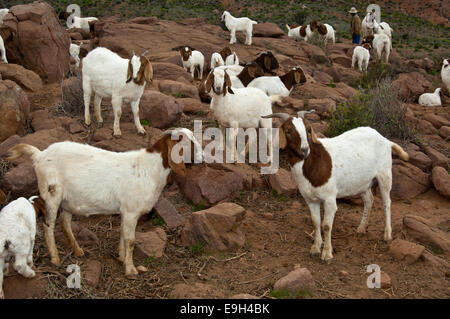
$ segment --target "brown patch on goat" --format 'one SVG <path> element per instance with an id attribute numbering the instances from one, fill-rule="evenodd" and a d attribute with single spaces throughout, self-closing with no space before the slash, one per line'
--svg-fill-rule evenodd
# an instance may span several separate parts
<path id="1" fill-rule="evenodd" d="M 279 139 L 280 139 L 280 149 L 286 149 L 288 156 L 288 161 L 291 167 L 292 167 L 297 163 L 304 159 L 304 155 L 301 149 L 301 139 L 299 134 L 292 121 L 294 119 L 291 117 L 281 125 L 281 129 L 279 131 L 280 135 Z"/>
<path id="2" fill-rule="evenodd" d="M 192 54 L 192 49 L 189 47 L 185 46 L 180 49 L 180 53 L 183 61 L 187 61 Z"/>
<path id="3" fill-rule="evenodd" d="M 70 15 L 70 13 L 65 11 L 61 11 L 63 12 L 60 12 L 59 17 L 59 19 L 66 20 L 67 20 Z"/>
<path id="4" fill-rule="evenodd" d="M 304 175 L 314 187 L 318 187 L 324 185 L 328 181 L 331 176 L 332 170 L 332 162 L 330 154 L 326 150 L 320 141 L 318 141 L 317 137 L 312 127 L 308 121 L 304 119 L 304 122 L 307 134 L 308 142 L 310 149 L 309 156 L 305 160 L 302 170 Z"/>
<path id="5" fill-rule="evenodd" d="M 162 137 L 151 146 L 147 148 L 147 152 L 152 153 L 160 153 L 162 158 L 162 164 L 165 169 L 171 168 L 174 173 L 181 176 L 186 176 L 186 168 L 184 162 L 182 161 L 178 164 L 172 161 L 171 154 L 172 148 L 182 139 L 176 140 L 171 140 L 171 133 Z"/>
<path id="6" fill-rule="evenodd" d="M 39 197 L 35 199 L 34 198 L 33 205 L 36 215 L 36 218 L 38 218 L 41 216 L 45 217 L 44 218 L 44 223 L 46 223 L 47 217 L 46 203 L 45 202 L 41 197 Z"/>
<path id="7" fill-rule="evenodd" d="M 305 37 L 306 35 L 306 31 L 307 25 L 305 25 L 301 27 L 299 31 L 299 33 L 301 37 Z"/>
<path id="8" fill-rule="evenodd" d="M 300 26 L 300 24 L 296 24 L 292 25 L 289 25 L 290 29 L 294 29 Z"/>
<path id="9" fill-rule="evenodd" d="M 211 71 L 207 78 L 205 84 L 205 90 L 208 94 L 209 93 L 214 83 L 214 73 L 212 72 Z"/>
<path id="10" fill-rule="evenodd" d="M 372 49 L 372 45 L 369 43 L 365 43 L 361 46 L 364 47 L 366 49 L 370 51 Z"/>
<path id="11" fill-rule="evenodd" d="M 224 47 L 219 53 L 222 57 L 224 61 L 225 61 L 228 56 L 232 54 L 232 50 L 227 46 L 228 47 Z"/>
<path id="12" fill-rule="evenodd" d="M 279 77 L 281 78 L 280 79 L 288 90 L 290 90 L 295 84 L 304 83 L 306 82 L 306 77 L 302 69 L 300 68 L 295 68 L 288 72 L 284 75 Z"/>
<path id="13" fill-rule="evenodd" d="M 310 23 L 310 28 L 313 33 L 318 26 L 318 24 L 317 20 L 312 20 Z"/>
<path id="14" fill-rule="evenodd" d="M 142 85 L 146 82 L 152 82 L 153 78 L 153 69 L 151 64 L 147 57 L 141 56 L 140 58 L 141 64 L 140 68 L 137 74 L 137 80 L 136 84 L 141 85 Z"/>
<path id="15" fill-rule="evenodd" d="M 366 44 L 366 43 L 371 45 L 372 48 L 373 45 L 374 35 L 369 35 L 365 37 L 362 42 L 362 45 Z"/>
<path id="16" fill-rule="evenodd" d="M 257 58 L 253 61 L 256 63 L 266 72 L 270 72 L 275 69 L 276 69 L 280 66 L 279 65 L 277 60 L 271 51 L 268 51 L 263 53 Z"/>
<path id="17" fill-rule="evenodd" d="M 325 25 L 320 23 L 318 25 L 318 33 L 321 35 L 326 35 L 328 31 Z"/>
<path id="18" fill-rule="evenodd" d="M 244 69 L 240 72 L 237 76 L 245 87 L 254 79 L 256 78 L 264 75 L 264 71 L 257 63 L 253 62 L 250 63 L 245 65 Z"/>
<path id="19" fill-rule="evenodd" d="M 223 95 L 224 97 L 227 93 L 234 94 L 233 90 L 231 88 L 232 85 L 230 76 L 228 75 L 226 71 L 223 73 L 225 74 L 224 79 L 223 91 Z"/>

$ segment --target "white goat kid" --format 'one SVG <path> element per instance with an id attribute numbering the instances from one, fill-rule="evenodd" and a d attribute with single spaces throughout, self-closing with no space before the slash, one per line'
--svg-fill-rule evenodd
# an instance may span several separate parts
<path id="1" fill-rule="evenodd" d="M 420 105 L 429 106 L 442 106 L 441 98 L 442 94 L 442 90 L 441 88 L 437 88 L 434 92 L 435 93 L 425 93 L 419 96 L 418 102 Z"/>
<path id="2" fill-rule="evenodd" d="M 187 137 L 188 150 L 191 151 L 191 141 L 195 144 L 194 151 L 202 147 L 194 138 L 192 132 L 187 129 L 178 129 L 166 132 L 149 148 L 125 152 L 111 152 L 85 144 L 70 142 L 54 143 L 43 151 L 27 144 L 18 144 L 9 150 L 11 161 L 25 155 L 30 157 L 37 175 L 39 191 L 46 204 L 47 214 L 44 232 L 52 263 L 60 266 L 60 260 L 55 242 L 54 231 L 58 209 L 62 209 L 61 217 L 63 229 L 74 252 L 74 256 L 80 256 L 84 254 L 73 235 L 71 225 L 72 214 L 83 216 L 121 214 L 119 250 L 119 260 L 124 263 L 126 276 L 133 276 L 138 273 L 133 262 L 133 251 L 135 240 L 135 230 L 139 218 L 150 211 L 158 199 L 167 182 L 171 170 L 180 175 L 185 175 L 186 169 L 184 162 L 184 148 L 181 162 L 177 163 L 172 159 L 172 148 Z M 198 160 L 198 150 L 194 155 Z"/>
<path id="3" fill-rule="evenodd" d="M 446 87 L 449 94 L 450 92 L 450 67 L 449 60 L 444 58 L 441 70 L 441 77 L 442 81 Z"/>
<path id="4" fill-rule="evenodd" d="M 180 48 L 180 53 L 182 60 L 182 64 L 184 69 L 191 72 L 192 78 L 196 78 L 194 77 L 195 73 L 195 70 L 198 69 L 198 78 L 201 79 L 203 75 L 204 66 L 204 62 L 205 60 L 204 56 L 200 51 L 192 49 L 191 47 L 185 46 Z"/>
<path id="5" fill-rule="evenodd" d="M 119 123 L 122 112 L 122 101 L 130 101 L 135 123 L 139 134 L 144 134 L 146 133 L 140 122 L 139 115 L 139 106 L 140 100 L 147 82 L 152 82 L 153 76 L 153 71 L 151 63 L 144 55 L 139 56 L 133 55 L 132 59 L 124 59 L 115 53 L 103 47 L 98 47 L 92 51 L 83 59 L 82 74 L 84 96 L 85 112 L 85 124 L 90 125 L 91 121 L 89 109 L 91 94 L 94 93 L 94 107 L 95 115 L 99 124 L 104 123 L 101 114 L 101 104 L 102 98 L 110 97 L 112 100 L 112 106 L 114 113 L 114 136 L 121 136 L 121 132 Z"/>
<path id="6" fill-rule="evenodd" d="M 360 72 L 366 72 L 367 70 L 370 58 L 370 54 L 371 46 L 369 43 L 367 43 L 361 46 L 356 46 L 353 52 L 352 59 L 352 68 L 355 68 L 355 65 L 357 65 L 359 69 Z"/>
<path id="7" fill-rule="evenodd" d="M 34 196 L 28 199 L 21 197 L 11 202 L 0 211 L 0 299 L 4 299 L 3 286 L 3 277 L 7 272 L 9 268 L 9 260 L 14 256 L 14 268 L 18 273 L 27 278 L 35 277 L 35 273 L 31 267 L 33 266 L 33 253 L 36 231 L 36 219 L 39 213 L 45 213 L 45 204 L 42 199 Z"/>
<path id="8" fill-rule="evenodd" d="M 390 54 L 391 47 L 390 40 L 388 36 L 384 34 L 373 34 L 375 35 L 370 35 L 365 38 L 362 42 L 362 46 L 363 45 L 367 43 L 370 44 L 375 53 L 376 60 L 386 64 L 388 63 Z"/>
<path id="9" fill-rule="evenodd" d="M 6 63 L 8 63 L 6 55 L 6 50 L 4 44 L 4 42 L 2 36 L 0 36 L 0 59 L 4 61 Z"/>
<path id="10" fill-rule="evenodd" d="M 236 18 L 231 15 L 228 11 L 224 11 L 221 17 L 221 21 L 224 22 L 227 28 L 230 32 L 231 38 L 229 43 L 232 44 L 236 43 L 236 31 L 244 32 L 246 37 L 245 44 L 250 46 L 252 43 L 252 39 L 253 25 L 258 23 L 246 17 Z"/>
<path id="11" fill-rule="evenodd" d="M 408 154 L 398 145 L 386 139 L 375 130 L 368 127 L 360 127 L 346 132 L 334 138 L 317 138 L 312 127 L 307 120 L 300 118 L 294 118 L 284 113 L 276 113 L 269 117 L 279 117 L 284 121 L 280 129 L 280 148 L 288 150 L 288 160 L 299 190 L 309 207 L 315 231 L 314 243 L 311 248 L 311 254 L 316 255 L 320 254 L 322 245 L 321 228 L 320 205 L 324 203 L 324 218 L 322 228 L 325 238 L 325 242 L 321 255 L 321 259 L 328 262 L 333 258 L 332 252 L 331 235 L 334 217 L 337 209 L 336 199 L 361 194 L 364 204 L 363 216 L 357 232 L 362 233 L 366 232 L 370 211 L 373 201 L 371 189 L 375 178 L 378 182 L 384 208 L 385 218 L 384 239 L 389 242 L 392 238 L 391 224 L 390 195 L 392 183 L 392 153 L 396 153 L 402 160 L 408 160 Z"/>
<path id="12" fill-rule="evenodd" d="M 79 17 L 75 15 L 72 16 L 73 19 L 71 24 L 68 23 L 68 29 L 77 28 L 79 28 L 88 33 L 92 30 L 91 29 L 90 22 L 97 21 L 98 21 L 98 18 L 94 17 Z M 67 21 L 70 16 L 72 13 L 63 11 L 59 14 L 59 18 Z"/>

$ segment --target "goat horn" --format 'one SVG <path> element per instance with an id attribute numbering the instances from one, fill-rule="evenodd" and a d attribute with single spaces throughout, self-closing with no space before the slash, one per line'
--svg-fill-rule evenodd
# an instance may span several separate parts
<path id="1" fill-rule="evenodd" d="M 274 113 L 269 115 L 263 116 L 261 117 L 264 118 L 279 118 L 283 120 L 283 122 L 288 120 L 290 117 L 290 115 L 286 113 Z"/>
<path id="2" fill-rule="evenodd" d="M 143 51 L 145 52 L 141 54 L 141 56 L 145 56 L 149 51 L 149 49 L 145 51 Z"/>
<path id="3" fill-rule="evenodd" d="M 301 118 L 305 118 L 303 117 L 307 114 L 314 113 L 315 111 L 315 109 L 313 109 L 309 111 L 299 111 L 297 114 L 298 117 Z"/>

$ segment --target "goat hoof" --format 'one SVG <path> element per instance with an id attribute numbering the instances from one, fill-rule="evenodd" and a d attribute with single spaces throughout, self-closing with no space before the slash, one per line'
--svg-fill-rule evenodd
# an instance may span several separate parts
<path id="1" fill-rule="evenodd" d="M 74 255 L 75 257 L 79 257 L 84 256 L 84 252 L 80 247 L 79 249 L 75 249 L 74 251 Z"/>
<path id="2" fill-rule="evenodd" d="M 51 259 L 51 263 L 56 266 L 61 266 L 61 262 L 58 256 L 57 258 L 53 258 Z"/>
<path id="3" fill-rule="evenodd" d="M 142 136 L 146 136 L 146 134 L 147 134 L 145 130 L 141 131 L 140 132 L 139 130 L 138 135 Z"/>

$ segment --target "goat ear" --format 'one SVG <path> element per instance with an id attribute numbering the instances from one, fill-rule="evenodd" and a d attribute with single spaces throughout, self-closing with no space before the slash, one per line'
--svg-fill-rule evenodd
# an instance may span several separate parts
<path id="1" fill-rule="evenodd" d="M 132 80 L 133 72 L 133 67 L 131 63 L 131 58 L 129 61 L 127 75 L 127 79 L 126 83 L 128 83 Z"/>
<path id="2" fill-rule="evenodd" d="M 211 89 L 214 82 L 214 74 L 212 71 L 208 76 L 206 80 L 206 83 L 205 88 L 207 93 L 209 93 Z"/>
<path id="3" fill-rule="evenodd" d="M 176 145 L 178 141 L 171 140 L 169 135 L 166 140 L 167 146 L 167 152 L 168 164 L 175 174 L 182 176 L 186 176 L 186 167 L 184 162 L 182 160 L 180 163 L 176 163 L 172 160 L 171 151 L 172 153 L 172 148 Z"/>
<path id="4" fill-rule="evenodd" d="M 250 77 L 254 78 L 255 76 L 256 71 L 254 66 L 250 66 L 246 69 L 248 70 L 248 75 L 249 73 Z"/>
<path id="5" fill-rule="evenodd" d="M 297 83 L 299 83 L 301 79 L 301 75 L 300 75 L 299 71 L 295 70 L 297 71 L 294 71 L 294 77 L 295 83 L 299 84 Z"/>
<path id="6" fill-rule="evenodd" d="M 225 96 L 227 92 L 231 94 L 234 94 L 233 90 L 231 88 L 232 85 L 230 76 L 225 72 L 225 76 L 223 92 L 223 96 Z"/>
<path id="7" fill-rule="evenodd" d="M 317 136 L 312 126 L 308 123 L 307 124 L 307 133 L 309 133 L 311 137 L 311 141 L 316 144 L 319 143 Z"/>
<path id="8" fill-rule="evenodd" d="M 147 63 L 146 64 L 144 71 L 144 76 L 146 81 L 148 82 L 152 82 L 153 78 L 153 70 L 152 65 L 149 60 L 145 57 Z"/>
<path id="9" fill-rule="evenodd" d="M 286 135 L 285 135 L 283 127 L 282 126 L 278 129 L 279 135 L 279 148 L 281 149 L 285 149 L 287 145 L 287 142 Z"/>

